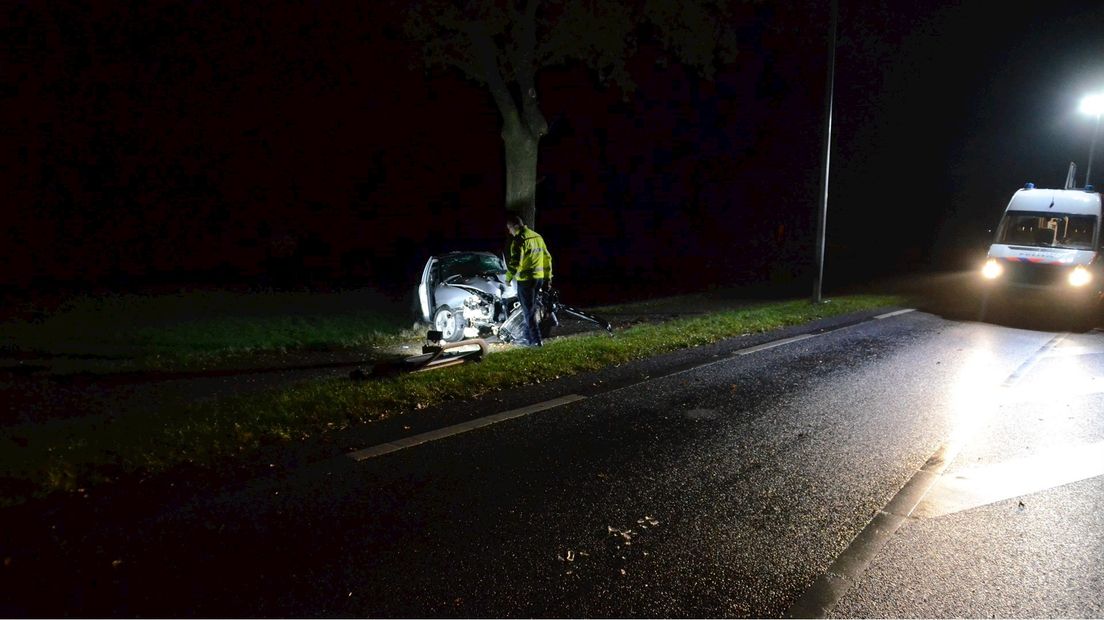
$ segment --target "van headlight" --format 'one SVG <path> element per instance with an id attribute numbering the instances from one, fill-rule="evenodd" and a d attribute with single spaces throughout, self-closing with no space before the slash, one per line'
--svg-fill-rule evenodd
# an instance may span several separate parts
<path id="1" fill-rule="evenodd" d="M 982 275 L 985 279 L 992 280 L 998 278 L 1003 272 L 1003 268 L 997 260 L 991 258 L 986 261 L 981 271 Z"/>
<path id="2" fill-rule="evenodd" d="M 1082 266 L 1077 266 L 1068 276 L 1069 284 L 1075 287 L 1081 287 L 1087 285 L 1092 279 L 1092 275 L 1089 270 Z"/>

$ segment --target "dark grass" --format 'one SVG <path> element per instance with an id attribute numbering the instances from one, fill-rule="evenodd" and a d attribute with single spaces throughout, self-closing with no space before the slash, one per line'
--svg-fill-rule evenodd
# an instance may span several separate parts
<path id="1" fill-rule="evenodd" d="M 814 305 L 806 301 L 775 302 L 654 324 L 641 324 L 619 332 L 612 338 L 603 334 L 587 334 L 554 340 L 541 349 L 514 349 L 492 354 L 481 363 L 361 383 L 332 379 L 308 381 L 266 393 L 187 405 L 166 405 L 166 410 L 112 420 L 91 417 L 6 429 L 0 440 L 0 478 L 8 487 L 0 501 L 10 505 L 56 491 L 74 491 L 124 477 L 152 475 L 184 464 L 215 467 L 227 458 L 254 452 L 263 446 L 305 440 L 385 417 L 408 414 L 447 401 L 475 398 L 492 392 L 602 368 L 666 352 L 862 310 L 900 304 L 900 297 L 858 295 L 833 299 L 831 303 Z"/>
<path id="2" fill-rule="evenodd" d="M 176 367 L 189 368 L 261 352 L 326 351 L 357 348 L 390 341 L 413 321 L 406 306 L 370 290 L 356 290 L 338 293 L 193 291 L 177 294 L 149 296 L 127 295 L 75 298 L 46 315 L 8 320 L 0 324 L 0 346 L 9 355 L 67 356 L 120 361 L 120 366 L 163 368 Z"/>

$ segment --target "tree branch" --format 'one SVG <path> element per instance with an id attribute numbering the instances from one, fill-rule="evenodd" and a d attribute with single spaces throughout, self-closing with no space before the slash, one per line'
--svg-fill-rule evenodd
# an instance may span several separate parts
<path id="1" fill-rule="evenodd" d="M 424 62 L 427 69 L 432 67 L 453 68 L 458 69 L 466 77 L 478 83 L 486 83 L 483 69 L 476 60 L 470 38 L 465 31 L 458 31 L 442 29 L 442 32 L 431 37 L 423 32 L 416 32 L 409 26 L 407 33 L 425 38 L 424 49 Z"/>
<path id="2" fill-rule="evenodd" d="M 536 57 L 536 16 L 537 0 L 528 0 L 523 15 L 518 15 L 520 22 L 518 47 L 519 57 L 514 64 L 519 88 L 524 122 L 532 137 L 538 139 L 548 133 L 548 123 L 540 111 L 535 86 Z"/>
<path id="3" fill-rule="evenodd" d="M 477 82 L 486 82 L 482 68 L 479 66 L 471 63 L 470 58 L 462 54 L 449 54 L 442 57 L 441 62 L 446 66 L 452 67 L 458 70 L 467 77 Z"/>
<path id="4" fill-rule="evenodd" d="M 522 126 L 518 108 L 501 74 L 496 57 L 496 49 L 493 41 L 480 22 L 470 23 L 467 29 L 470 36 L 477 61 L 482 68 L 484 77 L 502 117 L 504 131 L 514 131 Z"/>

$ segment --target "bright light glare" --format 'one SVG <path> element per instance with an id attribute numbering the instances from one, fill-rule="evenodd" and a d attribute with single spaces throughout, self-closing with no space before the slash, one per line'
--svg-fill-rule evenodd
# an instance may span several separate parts
<path id="1" fill-rule="evenodd" d="M 1092 116 L 1098 116 L 1104 113 L 1104 95 L 1086 95 L 1081 101 L 1079 110 L 1083 113 Z"/>
<path id="2" fill-rule="evenodd" d="M 1088 270 L 1081 266 L 1077 266 L 1069 275 L 1068 280 L 1071 285 L 1075 287 L 1080 287 L 1089 283 L 1092 279 L 1092 275 Z"/>
<path id="3" fill-rule="evenodd" d="M 1003 267 L 994 259 L 989 259 L 982 268 L 982 274 L 984 278 L 992 280 L 997 278 L 1003 273 Z"/>
<path id="4" fill-rule="evenodd" d="M 950 409 L 952 428 L 948 443 L 956 450 L 976 432 L 996 411 L 1002 398 L 1001 384 L 1007 371 L 998 360 L 992 348 L 993 344 L 986 338 L 976 338 L 970 344 L 972 349 L 949 383 Z"/>

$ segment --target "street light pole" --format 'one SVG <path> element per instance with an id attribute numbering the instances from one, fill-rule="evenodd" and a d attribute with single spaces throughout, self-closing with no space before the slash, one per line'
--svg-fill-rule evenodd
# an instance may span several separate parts
<path id="1" fill-rule="evenodd" d="M 1095 127 L 1091 144 L 1086 172 L 1086 179 L 1085 184 L 1087 188 L 1091 185 L 1091 173 L 1094 153 L 1096 140 L 1099 133 L 1101 114 L 1097 113 L 1096 118 Z"/>
<path id="2" fill-rule="evenodd" d="M 838 11 L 838 0 L 831 0 L 831 14 L 829 60 L 828 64 L 825 105 L 824 148 L 820 207 L 818 211 L 817 236 L 816 243 L 814 287 L 812 297 L 812 303 L 817 304 L 822 303 L 822 287 L 824 267 L 826 224 L 829 182 L 834 87 L 835 58 Z"/>
<path id="3" fill-rule="evenodd" d="M 1092 116 L 1096 119 L 1093 136 L 1091 142 L 1085 182 L 1087 188 L 1091 183 L 1091 173 L 1096 141 L 1099 133 L 1101 115 L 1104 114 L 1104 95 L 1098 94 L 1096 95 L 1090 95 L 1083 98 L 1080 105 L 1080 111 L 1085 114 Z"/>

